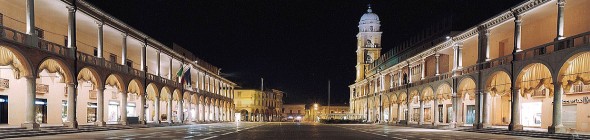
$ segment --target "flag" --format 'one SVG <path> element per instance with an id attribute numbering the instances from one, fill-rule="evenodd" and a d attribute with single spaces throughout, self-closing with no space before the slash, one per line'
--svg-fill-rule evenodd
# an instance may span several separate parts
<path id="1" fill-rule="evenodd" d="M 177 77 L 181 77 L 184 71 L 184 66 L 181 65 L 181 67 L 177 73 L 176 77 L 177 75 Z"/>
<path id="2" fill-rule="evenodd" d="M 189 85 L 190 87 L 191 83 L 191 78 L 190 71 L 190 67 L 186 70 L 188 71 L 185 71 L 181 79 L 181 83 L 186 82 L 186 85 Z"/>

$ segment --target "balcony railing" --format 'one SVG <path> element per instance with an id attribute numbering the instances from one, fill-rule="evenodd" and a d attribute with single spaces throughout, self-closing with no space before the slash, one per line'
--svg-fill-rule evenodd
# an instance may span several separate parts
<path id="1" fill-rule="evenodd" d="M 76 54 L 77 59 L 81 62 L 102 67 L 119 72 L 129 74 L 134 76 L 143 78 L 146 76 L 143 71 L 138 70 L 103 59 L 101 59 L 92 55 L 88 54 L 78 51 Z M 38 42 L 40 50 L 46 51 L 53 54 L 68 58 L 73 58 L 70 52 L 70 49 L 62 45 L 45 40 L 39 38 Z M 0 24 L 0 38 L 4 40 L 12 41 L 19 44 L 26 45 L 28 41 L 28 35 L 10 28 L 4 26 Z M 149 73 L 147 78 L 153 81 L 162 83 L 176 87 L 182 86 L 178 83 Z M 43 87 L 39 87 L 38 89 L 43 89 Z"/>
<path id="2" fill-rule="evenodd" d="M 589 44 L 590 32 L 586 32 L 586 33 L 579 34 L 571 37 L 541 45 L 540 46 L 525 50 L 521 52 L 517 53 L 516 60 L 523 60 L 532 58 L 538 56 L 548 54 L 550 54 L 557 51 L 569 48 L 584 46 Z"/>

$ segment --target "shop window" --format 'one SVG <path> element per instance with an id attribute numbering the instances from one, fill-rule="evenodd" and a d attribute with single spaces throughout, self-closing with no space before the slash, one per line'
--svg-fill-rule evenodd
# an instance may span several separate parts
<path id="1" fill-rule="evenodd" d="M 87 123 L 97 122 L 96 121 L 97 107 L 97 103 L 89 103 L 91 102 L 87 103 Z"/>
<path id="2" fill-rule="evenodd" d="M 0 95 L 0 124 L 7 124 L 8 122 L 8 96 L 6 96 Z"/>
<path id="3" fill-rule="evenodd" d="M 36 122 L 43 123 L 47 123 L 47 99 L 36 99 L 35 102 L 35 114 Z"/>
<path id="4" fill-rule="evenodd" d="M 37 36 L 38 37 L 43 39 L 44 37 L 44 30 L 40 28 L 35 28 L 35 32 Z"/>
<path id="5" fill-rule="evenodd" d="M 111 53 L 110 56 L 110 61 L 114 63 L 118 62 L 117 61 L 117 56 Z"/>
<path id="6" fill-rule="evenodd" d="M 61 115 L 62 119 L 62 122 L 66 122 L 67 120 L 67 102 L 66 100 L 62 100 L 62 111 Z"/>

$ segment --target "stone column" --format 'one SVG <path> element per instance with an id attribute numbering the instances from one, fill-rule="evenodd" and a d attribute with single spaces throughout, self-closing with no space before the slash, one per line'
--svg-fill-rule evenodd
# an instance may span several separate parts
<path id="1" fill-rule="evenodd" d="M 29 45 L 33 47 L 39 47 L 38 44 L 38 38 L 35 29 L 35 14 L 34 9 L 35 11 L 34 4 L 34 0 L 26 0 L 26 33 L 30 39 L 27 45 Z"/>
<path id="2" fill-rule="evenodd" d="M 562 102 L 563 104 L 562 97 L 562 91 L 561 86 L 562 84 L 555 75 L 552 79 L 554 80 L 552 81 L 557 81 L 559 82 L 553 82 L 554 88 L 553 106 L 552 119 L 552 123 L 550 127 L 549 125 L 548 132 L 551 133 L 565 133 L 566 129 L 562 123 Z"/>
<path id="3" fill-rule="evenodd" d="M 413 70 L 412 65 L 411 67 L 410 62 L 408 62 L 408 76 L 406 77 L 408 77 L 407 81 L 408 79 L 407 83 L 409 84 L 412 83 L 413 79 L 412 78 L 414 73 Z"/>
<path id="4" fill-rule="evenodd" d="M 438 102 L 438 100 L 436 96 L 436 92 L 434 93 L 435 95 L 433 102 L 435 103 L 433 103 L 433 107 L 431 107 L 433 110 L 433 121 L 432 125 L 434 126 L 438 126 L 439 124 L 439 116 L 440 118 L 439 114 L 438 105 L 439 107 Z"/>
<path id="5" fill-rule="evenodd" d="M 156 115 L 155 123 L 160 124 L 161 122 L 160 115 L 161 117 L 160 106 L 160 97 L 158 97 L 160 96 L 156 97 L 154 107 L 155 105 L 155 117 Z"/>
<path id="6" fill-rule="evenodd" d="M 401 123 L 402 118 L 401 114 L 402 116 L 403 110 L 401 108 L 401 103 L 398 103 L 397 106 L 397 110 L 398 108 L 397 113 L 397 122 L 400 123 Z"/>
<path id="7" fill-rule="evenodd" d="M 512 131 L 519 131 L 523 130 L 523 127 L 521 123 L 521 119 L 520 103 L 520 91 L 518 87 L 516 87 L 512 89 L 512 95 L 511 93 L 512 98 L 511 107 L 511 121 L 509 125 L 509 130 Z M 513 81 L 515 81 L 514 79 Z"/>
<path id="8" fill-rule="evenodd" d="M 420 107 L 419 116 L 419 120 L 418 124 L 420 125 L 424 124 L 424 100 L 422 99 L 419 100 Z"/>
<path id="9" fill-rule="evenodd" d="M 490 30 L 483 26 L 479 26 L 478 29 L 479 30 L 480 30 L 478 34 L 478 49 L 479 47 L 478 61 L 479 63 L 489 61 L 490 59 L 490 55 L 489 38 Z"/>
<path id="10" fill-rule="evenodd" d="M 481 92 L 483 93 L 483 97 L 482 118 L 483 128 L 487 128 L 491 126 L 490 121 L 490 98 L 491 100 L 489 92 Z"/>
<path id="11" fill-rule="evenodd" d="M 463 114 L 463 101 L 465 97 L 464 95 L 458 95 L 457 102 L 456 100 L 457 104 L 457 108 L 455 112 L 453 113 L 455 113 L 456 121 L 457 126 L 463 126 L 465 122 L 463 120 L 464 115 Z"/>
<path id="12" fill-rule="evenodd" d="M 189 97 L 187 107 L 187 118 L 189 119 L 187 119 L 189 123 L 194 121 L 194 119 L 192 117 L 192 97 Z"/>
<path id="13" fill-rule="evenodd" d="M 140 106 L 139 114 L 139 118 L 140 124 L 147 124 L 146 114 L 145 110 L 146 102 L 145 92 L 143 95 L 140 95 L 140 103 L 139 108 Z"/>
<path id="14" fill-rule="evenodd" d="M 66 126 L 67 126 L 71 128 L 78 128 L 78 125 L 76 117 L 76 93 L 75 89 L 76 90 L 75 86 L 77 86 L 73 83 L 69 83 L 65 86 L 67 86 L 67 95 L 68 99 L 67 104 L 67 119 Z"/>
<path id="15" fill-rule="evenodd" d="M 557 17 L 557 37 L 554 39 L 557 41 L 565 38 L 564 35 L 564 14 L 565 0 L 558 0 L 557 3 L 558 10 Z"/>
<path id="16" fill-rule="evenodd" d="M 122 36 L 122 48 L 121 46 L 122 51 L 120 52 L 122 52 L 121 57 L 121 65 L 122 65 L 126 66 L 127 54 L 127 36 L 129 36 L 125 33 L 123 33 Z"/>
<path id="17" fill-rule="evenodd" d="M 172 105 L 173 100 L 172 98 L 174 97 L 170 96 L 167 103 L 167 121 L 170 125 L 171 124 L 173 123 L 172 112 L 173 114 L 172 108 L 173 110 Z"/>
<path id="18" fill-rule="evenodd" d="M 94 123 L 98 126 L 106 126 L 106 122 L 104 120 L 104 92 L 105 88 L 101 86 L 100 85 L 97 89 L 97 121 Z"/>
<path id="19" fill-rule="evenodd" d="M 179 97 L 181 98 L 176 102 L 178 103 L 177 114 L 177 118 L 179 123 L 184 123 L 184 110 L 183 106 L 184 102 L 184 98 L 183 97 Z"/>
<path id="20" fill-rule="evenodd" d="M 440 67 L 439 69 L 440 64 L 439 60 L 440 58 L 440 54 L 437 52 L 435 55 L 435 67 L 436 71 L 435 75 L 437 76 L 440 75 L 440 69 L 439 71 Z"/>
<path id="21" fill-rule="evenodd" d="M 456 43 L 454 47 L 455 51 L 455 56 L 456 54 L 455 60 L 456 66 L 456 70 L 461 69 L 462 69 L 462 45 L 464 44 L 460 43 Z"/>
<path id="22" fill-rule="evenodd" d="M 195 117 L 195 122 L 199 122 L 201 121 L 200 116 L 200 114 L 202 114 L 200 106 L 201 102 L 200 104 L 200 96 L 197 95 L 197 100 L 195 102 L 196 111 L 194 112 L 196 112 Z"/>
<path id="23" fill-rule="evenodd" d="M 27 81 L 26 98 L 24 102 L 25 104 L 25 121 L 21 126 L 26 128 L 29 129 L 38 130 L 40 126 L 36 121 L 35 118 L 35 110 L 36 90 L 36 79 L 37 77 L 35 73 L 34 75 L 25 77 Z"/>
<path id="24" fill-rule="evenodd" d="M 515 50 L 517 52 L 523 51 L 521 49 L 521 37 L 522 19 L 522 15 L 519 15 L 519 13 L 513 12 L 513 14 L 515 18 L 514 23 L 515 23 L 514 34 L 514 45 L 515 43 L 513 50 Z"/>
<path id="25" fill-rule="evenodd" d="M 451 117 L 451 121 L 449 125 L 449 127 L 454 128 L 456 128 L 457 122 L 457 112 L 458 107 L 457 102 L 458 98 L 457 93 L 457 80 L 455 79 L 453 79 L 452 92 L 452 99 L 451 97 L 452 103 L 452 109 L 453 109 L 451 114 L 447 114 L 447 117 Z"/>
<path id="26" fill-rule="evenodd" d="M 140 61 L 140 70 L 143 71 L 147 71 L 146 66 L 147 66 L 146 63 L 146 51 L 147 43 L 144 43 L 141 48 Z"/>
<path id="27" fill-rule="evenodd" d="M 160 77 L 162 76 L 161 73 L 161 52 L 159 48 L 157 51 L 156 61 L 157 65 L 156 75 Z"/>
<path id="28" fill-rule="evenodd" d="M 412 121 L 412 117 L 411 119 L 412 114 L 411 103 L 413 98 L 411 97 L 409 91 L 407 94 L 407 109 L 406 120 L 407 124 Z M 406 88 L 408 88 L 407 85 Z"/>
<path id="29" fill-rule="evenodd" d="M 100 21 L 96 21 L 98 29 L 97 27 L 98 36 L 97 34 L 98 38 L 97 39 L 98 44 L 97 42 L 97 57 L 99 58 L 103 58 L 103 53 L 104 49 L 103 51 L 104 46 L 103 41 L 104 41 L 103 38 L 103 28 L 104 22 Z"/>
<path id="30" fill-rule="evenodd" d="M 426 75 L 425 74 L 426 70 L 425 72 L 425 60 L 423 57 L 421 60 L 421 80 L 424 80 Z"/>
<path id="31" fill-rule="evenodd" d="M 76 7 L 72 6 L 67 6 L 68 12 L 68 40 L 67 48 L 71 49 L 70 55 L 72 56 L 70 57 L 75 57 L 75 53 L 73 48 L 76 48 L 76 11 L 77 11 Z"/>
<path id="32" fill-rule="evenodd" d="M 121 97 L 122 97 L 121 100 L 120 113 L 121 117 L 119 118 L 121 118 L 120 123 L 123 125 L 128 125 L 127 118 L 127 103 L 128 105 L 127 101 L 128 93 L 126 90 L 122 90 Z"/>
<path id="33" fill-rule="evenodd" d="M 482 119 L 482 103 L 483 97 L 482 99 L 483 94 L 480 88 L 479 81 L 477 81 L 477 83 L 476 87 L 478 87 L 476 91 L 475 92 L 475 97 L 476 95 L 475 102 L 475 120 L 473 124 L 473 128 L 474 128 L 478 129 L 483 128 Z"/>

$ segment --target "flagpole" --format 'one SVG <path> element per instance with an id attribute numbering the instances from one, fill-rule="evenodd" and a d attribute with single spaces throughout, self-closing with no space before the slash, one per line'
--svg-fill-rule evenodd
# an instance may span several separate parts
<path id="1" fill-rule="evenodd" d="M 326 113 L 330 114 L 331 113 L 330 108 L 330 80 L 328 80 L 328 112 Z"/>

